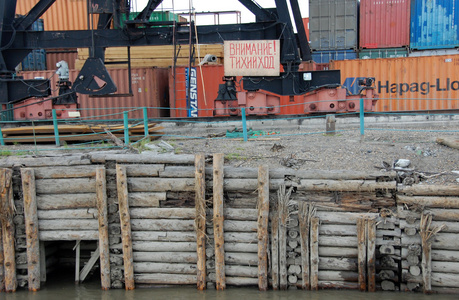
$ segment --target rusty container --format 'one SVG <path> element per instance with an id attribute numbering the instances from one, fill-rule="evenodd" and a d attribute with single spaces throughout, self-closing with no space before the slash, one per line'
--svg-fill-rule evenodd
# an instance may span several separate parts
<path id="1" fill-rule="evenodd" d="M 341 70 L 341 83 L 354 93 L 358 91 L 359 80 L 368 77 L 375 77 L 375 92 L 380 95 L 376 107 L 376 111 L 385 112 L 408 111 L 450 110 L 459 109 L 459 55 L 447 55 L 445 56 L 433 56 L 375 59 L 332 61 L 330 65 L 330 69 Z"/>
<path id="2" fill-rule="evenodd" d="M 131 119 L 143 119 L 143 113 L 142 107 L 147 107 L 148 118 L 169 117 L 168 69 L 162 68 L 138 68 L 131 70 L 132 90 L 132 96 L 114 97 L 89 97 L 88 95 L 78 94 L 78 100 L 81 116 L 84 120 L 91 121 L 92 119 L 103 120 L 123 120 L 123 111 L 129 111 L 128 116 Z M 109 73 L 119 90 L 114 94 L 126 94 L 129 92 L 128 75 L 128 69 L 109 69 Z M 44 78 L 51 78 L 52 96 L 57 96 L 57 76 L 54 71 L 21 72 L 20 75 L 27 79 L 31 79 L 39 77 Z M 28 108 L 28 116 L 34 108 L 36 114 L 41 111 L 42 105 L 36 105 Z M 70 81 L 74 81 L 79 72 L 76 70 L 70 70 Z M 28 100 L 29 105 L 32 101 Z"/>
<path id="3" fill-rule="evenodd" d="M 375 48 L 393 48 L 408 47 L 410 43 L 410 6 L 411 0 L 360 0 L 359 42 L 360 48 L 374 49 Z"/>
<path id="4" fill-rule="evenodd" d="M 77 58 L 78 52 L 77 54 L 77 49 L 51 49 L 46 51 L 46 69 L 49 70 L 55 70 L 56 68 L 56 63 L 63 60 L 67 62 L 69 67 L 69 69 L 75 69 L 75 62 Z"/>

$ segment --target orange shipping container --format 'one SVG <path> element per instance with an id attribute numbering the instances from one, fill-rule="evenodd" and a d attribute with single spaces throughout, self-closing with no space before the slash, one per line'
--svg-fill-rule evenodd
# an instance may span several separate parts
<path id="1" fill-rule="evenodd" d="M 376 59 L 331 61 L 330 69 L 341 70 L 341 81 L 349 90 L 354 91 L 358 88 L 359 77 L 375 77 L 376 93 L 380 95 L 376 107 L 376 111 L 384 112 L 397 111 L 414 111 L 459 109 L 459 55 L 451 55 L 449 56 L 434 56 Z"/>

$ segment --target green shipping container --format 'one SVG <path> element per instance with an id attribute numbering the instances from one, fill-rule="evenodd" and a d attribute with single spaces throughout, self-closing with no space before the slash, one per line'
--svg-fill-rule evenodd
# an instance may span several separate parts
<path id="1" fill-rule="evenodd" d="M 179 21 L 179 15 L 172 13 L 168 11 L 160 11 L 156 12 L 153 12 L 150 17 L 149 20 L 150 22 L 171 21 Z M 140 12 L 131 12 L 129 15 L 129 20 L 134 20 L 139 13 Z M 126 20 L 126 14 L 122 14 L 121 17 L 121 25 L 122 23 L 123 25 Z"/>
<path id="2" fill-rule="evenodd" d="M 405 48 L 389 48 L 385 49 L 363 49 L 359 51 L 359 58 L 362 59 L 367 59 L 386 58 L 390 58 L 407 57 L 408 55 L 408 50 Z"/>

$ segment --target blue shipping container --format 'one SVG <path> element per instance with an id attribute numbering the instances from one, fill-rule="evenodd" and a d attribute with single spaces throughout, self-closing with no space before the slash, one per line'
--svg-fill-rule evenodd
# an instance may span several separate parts
<path id="1" fill-rule="evenodd" d="M 352 50 L 338 50 L 334 51 L 317 51 L 312 53 L 312 57 L 314 62 L 319 63 L 329 63 L 331 59 L 332 60 L 343 60 L 356 59 L 358 58 L 357 53 L 356 51 Z"/>
<path id="2" fill-rule="evenodd" d="M 41 71 L 47 69 L 46 58 L 46 52 L 43 48 L 38 50 L 32 50 L 22 62 L 22 68 L 21 66 L 22 71 Z M 44 31 L 44 23 L 43 19 L 39 19 L 32 24 L 31 30 L 36 31 Z"/>
<path id="3" fill-rule="evenodd" d="M 458 29 L 459 21 L 459 0 L 411 0 L 410 48 L 419 50 L 424 49 L 435 49 L 459 47 L 459 33 Z"/>

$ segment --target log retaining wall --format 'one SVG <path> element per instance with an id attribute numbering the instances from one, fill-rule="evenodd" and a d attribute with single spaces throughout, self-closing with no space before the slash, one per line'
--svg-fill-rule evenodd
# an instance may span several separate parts
<path id="1" fill-rule="evenodd" d="M 459 274 L 457 270 L 459 247 L 456 236 L 458 232 L 459 186 L 407 186 L 396 184 L 396 172 L 371 173 L 282 169 L 225 167 L 223 155 L 141 155 L 99 152 L 82 155 L 74 155 L 51 158 L 7 158 L 0 161 L 1 206 L 0 255 L 0 289 L 10 292 L 20 286 L 36 292 L 51 269 L 58 266 L 55 255 L 59 255 L 59 248 L 50 243 L 75 242 L 76 281 L 83 281 L 97 261 L 100 268 L 101 287 L 133 289 L 141 286 L 196 285 L 199 290 L 209 288 L 224 289 L 230 286 L 253 286 L 261 289 L 297 289 L 313 290 L 330 288 L 353 289 L 364 291 L 392 290 L 459 293 Z M 81 240 L 94 244 L 92 251 L 79 268 Z"/>

